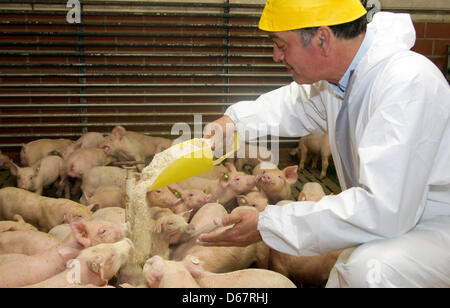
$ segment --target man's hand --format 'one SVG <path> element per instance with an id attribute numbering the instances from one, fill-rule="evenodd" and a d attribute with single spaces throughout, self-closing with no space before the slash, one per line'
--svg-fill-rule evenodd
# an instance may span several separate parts
<path id="1" fill-rule="evenodd" d="M 233 138 L 233 133 L 235 129 L 234 123 L 229 116 L 224 115 L 220 118 L 206 125 L 203 131 L 204 138 L 210 138 L 212 142 L 212 149 L 215 149 L 217 147 L 223 148 L 223 144 L 227 144 L 227 142 L 223 142 L 228 138 Z"/>
<path id="2" fill-rule="evenodd" d="M 201 235 L 198 239 L 198 244 L 205 246 L 237 246 L 244 247 L 262 240 L 262 239 L 257 228 L 259 212 L 252 209 L 240 209 L 220 218 L 217 218 L 213 221 L 218 225 L 227 226 L 235 224 L 234 226 L 221 232 L 213 232 Z"/>

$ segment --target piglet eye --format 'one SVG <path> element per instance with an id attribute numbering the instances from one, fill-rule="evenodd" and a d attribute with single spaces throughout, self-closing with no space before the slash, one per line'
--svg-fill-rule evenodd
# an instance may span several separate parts
<path id="1" fill-rule="evenodd" d="M 105 229 L 101 229 L 99 232 L 99 234 L 103 235 L 104 234 L 105 234 L 107 230 Z"/>

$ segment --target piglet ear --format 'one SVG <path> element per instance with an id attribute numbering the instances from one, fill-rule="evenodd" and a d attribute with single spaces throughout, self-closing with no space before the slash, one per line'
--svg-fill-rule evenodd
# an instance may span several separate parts
<path id="1" fill-rule="evenodd" d="M 230 162 L 226 162 L 225 165 L 229 172 L 237 172 L 236 168 L 234 164 Z"/>
<path id="2" fill-rule="evenodd" d="M 297 200 L 300 201 L 306 201 L 306 194 L 304 192 L 300 192 L 300 193 Z"/>
<path id="3" fill-rule="evenodd" d="M 155 233 L 161 233 L 162 231 L 162 225 L 161 221 L 155 220 L 151 222 L 151 225 L 150 230 Z"/>
<path id="4" fill-rule="evenodd" d="M 100 209 L 100 204 L 96 203 L 94 203 L 87 206 L 87 208 L 92 212 L 94 212 Z"/>
<path id="5" fill-rule="evenodd" d="M 93 272 L 99 277 L 103 284 L 104 285 L 106 285 L 108 281 L 104 279 L 104 263 L 101 257 L 97 255 L 93 261 L 90 261 L 89 268 L 92 272 Z"/>
<path id="6" fill-rule="evenodd" d="M 177 214 L 183 217 L 186 221 L 189 221 L 190 216 L 193 210 L 194 209 L 189 209 L 191 210 L 185 211 L 184 212 Z"/>
<path id="7" fill-rule="evenodd" d="M 10 173 L 14 176 L 17 176 L 19 171 L 20 167 L 17 165 L 12 161 L 10 161 L 9 164 Z"/>
<path id="8" fill-rule="evenodd" d="M 79 244 L 86 248 L 91 246 L 91 241 L 88 234 L 87 229 L 85 222 L 80 219 L 72 219 L 70 222 L 70 226 L 72 230 L 72 232 Z"/>
<path id="9" fill-rule="evenodd" d="M 246 196 L 244 195 L 237 195 L 236 197 L 237 203 L 241 206 L 243 206 L 248 205 L 248 201 Z"/>
<path id="10" fill-rule="evenodd" d="M 152 270 L 145 272 L 145 277 L 149 286 L 155 288 L 158 286 L 160 281 L 163 276 L 163 274 L 161 271 L 153 269 L 154 270 Z"/>
<path id="11" fill-rule="evenodd" d="M 57 250 L 58 254 L 65 260 L 69 260 L 77 257 L 78 253 L 79 255 L 79 250 L 76 249 L 71 247 L 65 246 L 63 246 Z"/>
<path id="12" fill-rule="evenodd" d="M 292 166 L 290 166 L 283 169 L 283 173 L 286 178 L 286 181 L 290 184 L 292 185 L 295 184 L 298 178 L 297 169 L 298 171 L 298 166 L 296 165 Z"/>
<path id="13" fill-rule="evenodd" d="M 15 214 L 13 217 L 13 219 L 17 222 L 21 223 L 25 223 L 25 222 L 22 216 L 18 214 Z"/>
<path id="14" fill-rule="evenodd" d="M 222 187 L 225 188 L 229 185 L 229 177 L 230 177 L 228 173 L 222 173 L 219 179 L 219 182 Z"/>
<path id="15" fill-rule="evenodd" d="M 123 127 L 121 126 L 117 126 L 113 128 L 112 133 L 114 136 L 120 139 L 121 139 L 125 136 L 126 132 L 126 129 Z"/>
<path id="16" fill-rule="evenodd" d="M 151 266 L 155 263 L 155 262 L 162 259 L 160 256 L 156 255 L 148 259 L 145 264 L 143 268 L 143 272 L 146 279 L 150 287 L 158 287 L 160 281 L 163 276 L 163 272 Z"/>
<path id="17" fill-rule="evenodd" d="M 64 223 L 70 223 L 73 218 L 71 213 L 67 213 L 69 214 L 65 214 L 64 217 Z"/>
<path id="18" fill-rule="evenodd" d="M 185 258 L 185 266 L 187 270 L 188 270 L 194 279 L 199 279 L 203 271 L 203 267 L 202 269 L 200 258 L 199 260 L 196 256 L 189 256 Z"/>

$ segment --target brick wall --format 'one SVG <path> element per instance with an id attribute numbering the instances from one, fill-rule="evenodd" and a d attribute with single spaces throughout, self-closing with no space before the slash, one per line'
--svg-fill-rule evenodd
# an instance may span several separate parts
<path id="1" fill-rule="evenodd" d="M 450 44 L 450 22 L 414 22 L 417 38 L 416 43 L 413 50 L 424 55 L 434 62 L 444 74 L 447 74 L 448 52 L 448 47 Z"/>

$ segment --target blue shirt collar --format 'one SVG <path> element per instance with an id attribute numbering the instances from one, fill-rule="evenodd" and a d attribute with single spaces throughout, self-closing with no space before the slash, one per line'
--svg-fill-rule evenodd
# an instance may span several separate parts
<path id="1" fill-rule="evenodd" d="M 368 30 L 362 43 L 357 53 L 353 59 L 350 65 L 341 79 L 340 78 L 339 84 L 329 83 L 332 89 L 340 96 L 344 97 L 345 92 L 347 88 L 350 78 L 351 71 L 355 70 L 357 66 L 361 60 L 367 53 L 372 44 L 374 38 L 374 34 L 372 31 Z"/>

